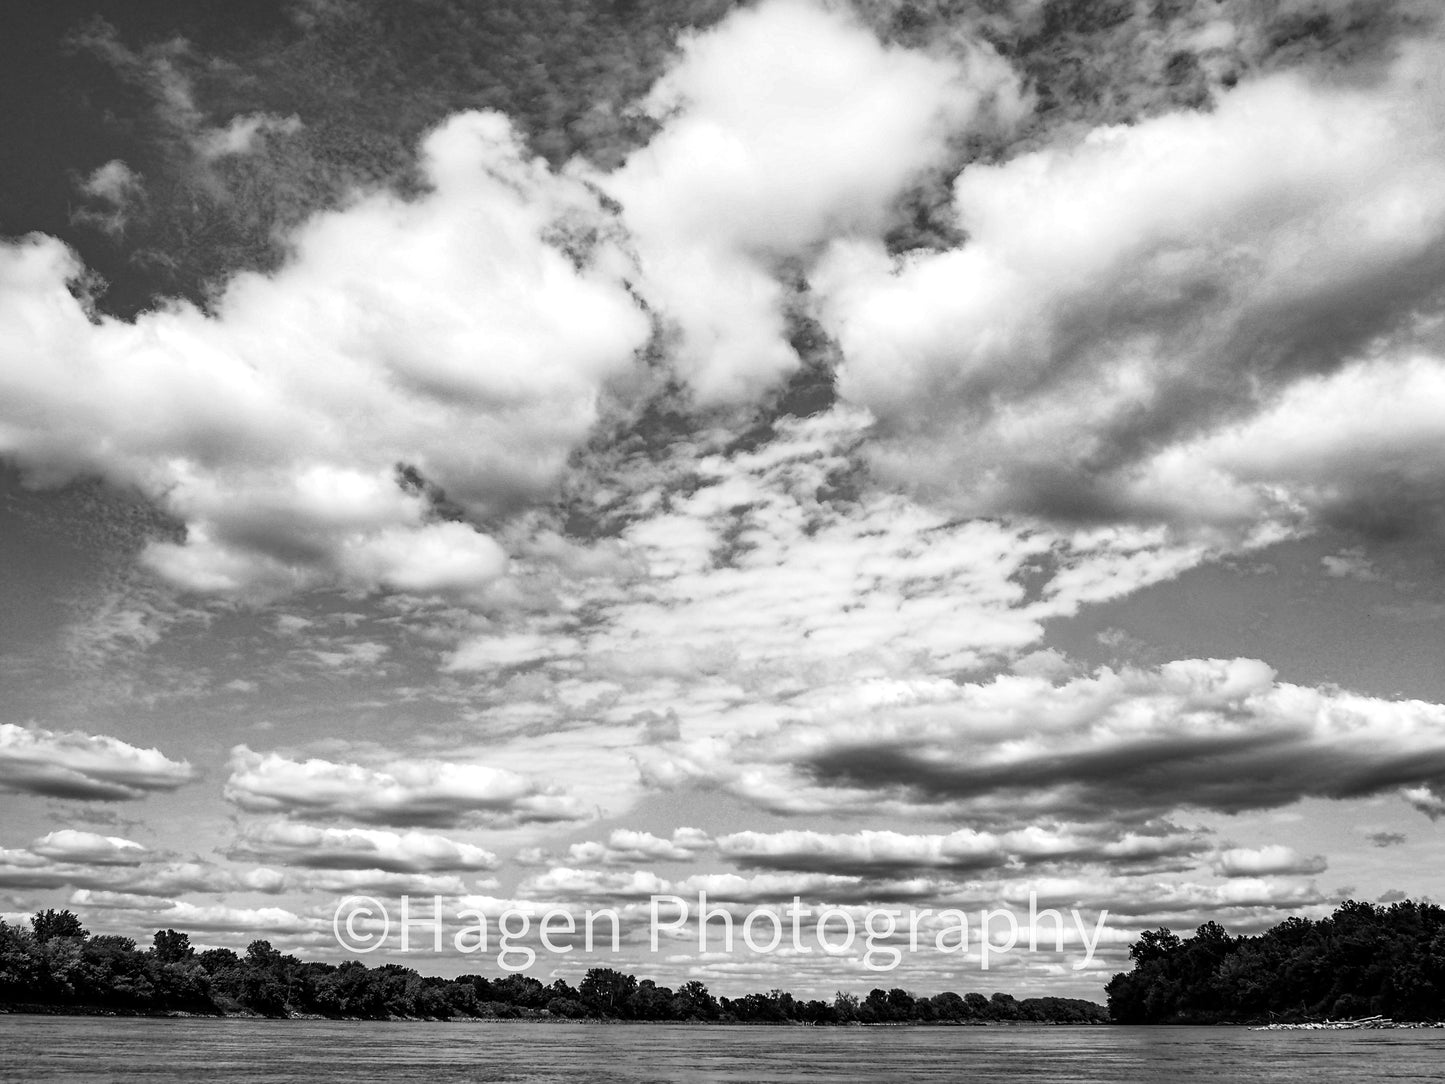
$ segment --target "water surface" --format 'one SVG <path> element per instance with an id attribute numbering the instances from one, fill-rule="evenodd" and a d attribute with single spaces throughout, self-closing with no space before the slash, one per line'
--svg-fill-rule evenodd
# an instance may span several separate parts
<path id="1" fill-rule="evenodd" d="M 381 1023 L 231 1019 L 165 1019 L 0 1015 L 0 1082 L 146 1080 L 156 1084 L 372 1081 L 582 1082 L 663 1081 L 736 1082 L 848 1081 L 1091 1082 L 1278 1082 L 1439 1080 L 1445 1072 L 1445 1030 L 1258 1032 L 1237 1028 L 1111 1027 L 795 1028 L 499 1022 L 483 1023 Z"/>

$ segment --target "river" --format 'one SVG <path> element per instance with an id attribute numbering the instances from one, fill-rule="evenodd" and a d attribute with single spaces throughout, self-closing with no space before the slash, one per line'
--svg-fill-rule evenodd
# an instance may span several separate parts
<path id="1" fill-rule="evenodd" d="M 1445 1062 L 1445 1030 L 1257 1032 L 1241 1028 L 1120 1027 L 803 1028 L 500 1022 L 478 1023 L 381 1023 L 231 1019 L 166 1019 L 0 1015 L 0 1082 L 117 1081 L 297 1084 L 340 1081 L 545 1082 L 697 1081 L 704 1082 L 880 1081 L 1057 1082 L 1280 1082 L 1440 1080 Z"/>

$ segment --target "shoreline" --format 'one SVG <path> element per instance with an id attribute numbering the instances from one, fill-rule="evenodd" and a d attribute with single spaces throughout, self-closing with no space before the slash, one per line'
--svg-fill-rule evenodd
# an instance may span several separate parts
<path id="1" fill-rule="evenodd" d="M 923 1021 L 823 1023 L 731 1020 L 646 1020 L 611 1018 L 570 1018 L 544 1012 L 530 1015 L 504 1016 L 497 1015 L 438 1017 L 401 1016 L 373 1017 L 295 1013 L 282 1016 L 269 1016 L 248 1010 L 205 1012 L 190 1010 L 146 1010 L 93 1006 L 13 1005 L 0 1006 L 0 1016 L 116 1018 L 191 1020 L 248 1020 L 260 1022 L 319 1022 L 385 1024 L 431 1023 L 454 1025 L 484 1025 L 519 1024 L 543 1026 L 569 1024 L 604 1027 L 631 1026 L 757 1028 L 853 1028 L 878 1029 L 925 1028 L 1051 1028 L 1136 1027 L 1235 1028 L 1256 1032 L 1390 1030 L 1445 1030 L 1445 1021 L 1400 1021 L 1376 1018 L 1352 1021 L 1324 1021 L 1291 1023 L 1219 1022 L 1208 1024 L 1175 1023 L 1130 1025 L 1101 1022 L 983 1021 Z"/>
<path id="2" fill-rule="evenodd" d="M 1107 1027 L 1115 1025 L 1103 1022 L 979 1021 L 920 1021 L 827 1023 L 819 1024 L 795 1021 L 701 1020 L 650 1020 L 585 1017 L 566 1017 L 545 1012 L 529 1015 L 506 1016 L 494 1015 L 438 1017 L 406 1016 L 371 1017 L 294 1013 L 283 1016 L 271 1016 L 246 1010 L 207 1012 L 188 1010 L 156 1010 L 113 1008 L 101 1006 L 57 1006 L 38 1004 L 0 1005 L 0 1015 L 222 1020 L 238 1019 L 276 1022 L 299 1021 L 324 1021 L 347 1023 L 535 1024 L 541 1025 L 576 1024 L 599 1026 L 651 1026 L 872 1028 L 968 1028 L 985 1027 L 1038 1028 Z"/>

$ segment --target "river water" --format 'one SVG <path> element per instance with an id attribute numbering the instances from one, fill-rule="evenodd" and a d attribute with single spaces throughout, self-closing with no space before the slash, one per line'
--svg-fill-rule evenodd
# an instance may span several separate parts
<path id="1" fill-rule="evenodd" d="M 709 1082 L 871 1081 L 1066 1082 L 1279 1082 L 1440 1080 L 1445 1077 L 1445 1030 L 1258 1032 L 1238 1028 L 1115 1027 L 801 1028 L 498 1022 L 453 1024 L 69 1017 L 0 1015 L 0 1082 L 131 1081 L 236 1084 L 243 1082 L 425 1081 L 552 1082 L 690 1081 Z"/>

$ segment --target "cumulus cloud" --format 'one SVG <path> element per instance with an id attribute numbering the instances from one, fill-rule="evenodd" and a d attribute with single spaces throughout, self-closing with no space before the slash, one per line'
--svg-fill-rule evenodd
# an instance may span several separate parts
<path id="1" fill-rule="evenodd" d="M 557 867 L 525 879 L 518 887 L 518 892 L 525 896 L 559 899 L 601 899 L 610 898 L 643 899 L 670 891 L 670 882 L 650 872 L 644 871 L 614 872 Z"/>
<path id="2" fill-rule="evenodd" d="M 693 861 L 712 851 L 715 843 L 707 833 L 695 828 L 679 827 L 666 838 L 646 832 L 627 829 L 616 829 L 603 841 L 585 841 L 571 844 L 561 859 L 539 848 L 526 848 L 516 856 L 519 862 L 529 865 L 555 865 L 563 862 L 574 867 L 603 865 L 608 866 L 631 865 L 655 861 Z"/>
<path id="3" fill-rule="evenodd" d="M 414 831 L 399 833 L 376 829 L 352 828 L 323 828 L 280 821 L 244 828 L 231 850 L 232 855 L 314 869 L 339 870 L 377 870 L 395 873 L 419 873 L 492 870 L 500 863 L 496 855 L 476 845 L 455 841 L 439 835 Z"/>
<path id="4" fill-rule="evenodd" d="M 1409 804 L 1435 821 L 1445 815 L 1445 787 L 1445 783 L 1437 783 L 1408 787 L 1403 790 L 1402 794 Z"/>
<path id="5" fill-rule="evenodd" d="M 1228 923 L 1232 931 L 1257 932 L 1280 922 L 1281 912 L 1297 912 L 1327 903 L 1330 897 L 1320 891 L 1313 882 L 1281 881 L 1265 877 L 1237 877 L 1215 885 L 1196 882 L 1138 884 L 1125 886 L 1125 890 L 1111 892 L 1101 886 L 1091 889 L 1089 907 L 1106 907 L 1117 920 L 1140 928 L 1171 924 L 1176 927 L 1210 918 Z"/>
<path id="6" fill-rule="evenodd" d="M 477 764 L 429 760 L 391 761 L 384 771 L 353 763 L 338 763 L 315 758 L 299 762 L 275 752 L 260 754 L 243 745 L 232 750 L 225 798 L 248 812 L 282 813 L 295 817 L 332 820 L 343 819 L 378 825 L 446 827 L 482 821 L 494 823 L 545 822 L 583 819 L 588 813 L 576 800 L 541 787 L 514 771 Z M 392 854 L 400 861 L 400 840 Z M 344 832 L 333 841 L 343 847 Z M 361 840 L 353 838 L 349 845 L 355 847 Z M 374 839 L 379 849 L 388 846 Z"/>
<path id="7" fill-rule="evenodd" d="M 249 934 L 272 933 L 305 933 L 325 929 L 322 920 L 302 917 L 282 907 L 245 908 L 214 904 L 197 904 L 186 901 L 171 901 L 166 907 L 152 912 L 151 917 L 156 923 L 182 930 L 202 931 L 208 933 L 228 932 Z"/>
<path id="8" fill-rule="evenodd" d="M 1255 848 L 1230 848 L 1220 852 L 1215 859 L 1215 871 L 1226 877 L 1256 877 L 1272 875 L 1319 874 L 1329 867 L 1323 855 L 1302 855 L 1291 847 L 1277 844 Z"/>
<path id="9" fill-rule="evenodd" d="M 961 829 L 949 834 L 916 834 L 871 830 L 845 834 L 800 830 L 768 833 L 746 832 L 724 835 L 717 840 L 719 854 L 745 866 L 851 875 L 892 871 L 926 869 L 976 872 L 1030 864 L 1068 862 L 1121 862 L 1135 865 L 1162 859 L 1175 860 L 1199 854 L 1206 845 L 1198 834 L 1167 826 L 1155 831 L 1111 833 L 1101 828 L 1058 826 L 1048 828 L 1032 827 L 1001 833 Z"/>
<path id="10" fill-rule="evenodd" d="M 1445 527 L 1445 486 L 1438 471 L 1439 453 L 1445 442 L 1440 410 L 1445 409 L 1445 343 L 1432 331 L 1419 346 L 1385 344 L 1337 372 L 1301 379 L 1261 413 L 1163 453 L 1148 468 L 1161 473 L 1208 469 L 1216 479 L 1229 478 L 1236 491 L 1273 487 L 1329 523 L 1359 532 L 1372 540 L 1417 536 L 1434 537 Z M 1381 578 L 1365 553 L 1356 548 L 1322 558 L 1326 574 L 1370 582 Z"/>
<path id="11" fill-rule="evenodd" d="M 294 674 L 399 679 L 362 712 L 421 721 L 406 754 L 233 750 L 224 796 L 241 810 L 277 818 L 240 827 L 229 856 L 267 864 L 242 871 L 153 855 L 126 838 L 62 829 L 0 855 L 0 885 L 73 889 L 98 906 L 145 908 L 178 892 L 465 894 L 498 856 L 428 829 L 575 821 L 635 800 L 645 787 L 718 790 L 783 814 L 893 818 L 891 828 L 641 832 L 520 850 L 521 896 L 641 904 L 654 892 L 707 893 L 731 905 L 787 899 L 995 901 L 1029 891 L 1140 920 L 1264 917 L 1321 902 L 1318 888 L 1273 879 L 1321 872 L 1326 860 L 1281 846 L 1216 849 L 1210 833 L 1168 821 L 1176 809 L 1233 812 L 1396 791 L 1431 818 L 1445 812 L 1445 708 L 1284 684 L 1261 662 L 1216 659 L 1093 672 L 1043 643 L 1048 623 L 1229 553 L 1303 534 L 1317 518 L 1398 530 L 1444 510 L 1445 337 L 1429 316 L 1445 266 L 1445 93 L 1428 49 L 1334 86 L 1294 73 L 1243 81 L 1210 112 L 1171 114 L 1047 143 L 1058 131 L 964 169 L 951 190 L 960 246 L 894 258 L 886 247 L 910 191 L 964 159 L 963 142 L 1018 113 L 1018 79 L 984 47 L 925 53 L 883 44 L 835 5 L 764 0 L 691 37 L 644 106 L 658 133 L 610 176 L 576 162 L 559 173 L 532 159 L 497 114 L 455 116 L 422 145 L 419 196 L 364 192 L 298 230 L 278 271 L 234 278 L 206 309 L 167 303 L 127 324 L 96 314 L 70 292 L 84 269 L 57 241 L 34 238 L 0 247 L 0 452 L 41 487 L 91 473 L 141 489 L 186 530 L 145 550 L 146 565 L 179 588 L 257 600 L 319 586 L 451 597 L 345 603 L 366 615 L 306 611 L 256 621 Z M 0 728 L 0 787 L 111 800 L 180 787 L 191 767 L 111 739 Z M 209 170 L 296 126 L 258 113 L 207 130 L 179 79 L 171 105 Z M 818 402 L 740 433 L 732 426 L 793 371 L 814 316 L 838 342 L 818 345 Z M 314 916 L 195 907 L 158 920 L 199 929 L 316 932 Z M 97 206 L 132 198 L 132 177 L 114 162 L 88 180 Z M 1317 568 L 1332 577 L 1378 576 L 1365 549 L 1341 548 Z M 154 652 L 165 624 L 125 611 L 112 633 Z M 267 670 L 228 682 L 283 721 Z M 737 868 L 663 878 L 647 864 L 717 862 Z M 1165 881 L 1212 862 L 1218 885 Z"/>
<path id="12" fill-rule="evenodd" d="M 397 897 L 408 895 L 427 896 L 461 896 L 472 890 L 467 882 L 457 875 L 387 871 L 380 869 L 311 869 L 288 877 L 288 886 L 297 890 L 342 895 L 358 894 Z"/>
<path id="13" fill-rule="evenodd" d="M 697 874 L 674 883 L 674 894 L 696 897 L 698 892 L 706 892 L 709 899 L 734 904 L 778 904 L 795 896 L 831 903 L 846 904 L 895 900 L 927 900 L 952 897 L 956 898 L 957 886 L 945 881 L 921 877 L 904 879 L 872 878 L 813 872 L 784 871 L 741 874 L 728 872 Z"/>
<path id="14" fill-rule="evenodd" d="M 262 891 L 272 890 L 262 882 L 249 883 L 246 873 L 195 860 L 171 860 L 127 839 L 63 829 L 36 840 L 27 848 L 0 848 L 0 887 L 55 889 L 66 887 L 91 892 L 158 897 L 194 892 L 224 892 L 234 888 L 251 888 Z"/>
<path id="15" fill-rule="evenodd" d="M 108 736 L 86 734 L 78 731 L 62 732 L 0 723 L 0 789 L 61 798 L 110 801 L 143 798 L 147 793 L 173 791 L 194 779 L 196 774 L 188 762 L 169 759 L 157 749 L 142 749 Z"/>
<path id="16" fill-rule="evenodd" d="M 660 132 L 602 184 L 618 199 L 642 263 L 641 287 L 649 302 L 682 332 L 674 360 L 702 403 L 746 401 L 799 364 L 785 334 L 785 291 L 776 276 L 780 261 L 808 256 L 816 245 L 838 234 L 878 235 L 887 224 L 898 196 L 922 173 L 946 162 L 950 137 L 959 137 L 1002 99 L 1006 115 L 1016 103 L 1016 80 L 1004 63 L 980 46 L 967 64 L 885 45 L 844 11 L 807 0 L 774 0 L 735 12 L 716 28 L 684 39 L 681 58 L 654 88 L 644 107 L 663 123 Z"/>
<path id="17" fill-rule="evenodd" d="M 755 903 L 777 903 L 796 896 L 842 904 L 898 899 L 928 899 L 944 897 L 956 887 L 944 882 L 922 878 L 903 880 L 839 875 L 813 872 L 703 873 L 672 881 L 646 870 L 612 871 L 557 867 L 524 879 L 517 891 L 525 896 L 563 900 L 649 900 L 653 895 L 674 894 L 695 900 L 699 892 L 706 893 L 711 903 L 733 906 Z"/>
<path id="18" fill-rule="evenodd" d="M 286 886 L 286 878 L 282 872 L 268 867 L 258 867 L 247 870 L 241 870 L 236 873 L 236 883 L 239 888 L 270 894 L 280 893 Z"/>
<path id="19" fill-rule="evenodd" d="M 889 477 L 926 486 L 971 513 L 1033 510 L 1064 517 L 1164 519 L 1230 525 L 1290 516 L 1314 500 L 1307 481 L 1269 470 L 1275 451 L 1267 430 L 1254 433 L 1239 462 L 1224 455 L 1170 454 L 1201 433 L 1265 409 L 1298 380 L 1333 374 L 1434 305 L 1445 282 L 1445 86 L 1434 45 L 1408 47 L 1386 76 L 1357 83 L 1322 82 L 1292 71 L 1241 83 L 1208 112 L 1166 114 L 1128 126 L 1099 128 L 1075 145 L 1053 145 L 995 164 L 970 164 L 954 184 L 954 210 L 968 241 L 955 250 L 892 262 L 874 241 L 839 242 L 814 277 L 827 325 L 843 344 L 839 394 L 874 411 L 886 440 L 875 461 Z M 1332 449 L 1328 413 L 1291 418 Z M 1392 475 L 1393 459 L 1381 453 L 1360 469 L 1378 478 Z M 1378 396 L 1406 409 L 1409 401 L 1380 389 Z"/>
<path id="20" fill-rule="evenodd" d="M 148 857 L 148 849 L 141 844 L 121 837 L 107 836 L 71 829 L 62 829 L 50 833 L 34 841 L 29 848 L 32 853 L 47 858 L 65 861 L 103 865 L 134 865 Z"/>
<path id="21" fill-rule="evenodd" d="M 657 753 L 643 768 L 663 784 L 692 780 L 722 786 L 772 809 L 796 812 L 881 810 L 962 814 L 1004 826 L 1040 816 L 1136 821 L 1187 808 L 1228 812 L 1279 807 L 1306 796 L 1349 798 L 1387 792 L 1415 783 L 1405 797 L 1428 813 L 1445 770 L 1445 707 L 1420 701 L 1387 700 L 1278 682 L 1269 666 L 1254 660 L 1180 660 L 1155 669 L 1108 669 L 1058 685 L 1039 678 L 1005 675 L 984 683 L 936 682 L 917 692 L 898 684 L 889 696 L 829 704 L 812 715 L 729 737 L 711 738 Z"/>
<path id="22" fill-rule="evenodd" d="M 0 367 L 0 449 L 39 485 L 90 472 L 140 487 L 187 526 L 185 542 L 155 542 L 145 558 L 172 583 L 198 591 L 265 595 L 325 583 L 423 593 L 474 589 L 504 573 L 506 558 L 496 542 L 456 515 L 485 515 L 550 491 L 572 447 L 595 421 L 604 387 L 629 371 L 650 325 L 622 283 L 614 250 L 602 241 L 569 256 L 546 238 L 584 238 L 603 212 L 591 190 L 526 159 L 505 118 L 489 112 L 456 115 L 426 139 L 420 157 L 429 192 L 411 200 L 380 192 L 307 222 L 291 239 L 293 255 L 275 274 L 243 274 L 231 280 L 210 314 L 178 302 L 127 323 L 89 313 L 66 287 L 83 269 L 59 242 L 38 235 L 0 248 L 0 333 L 10 345 Z"/>

